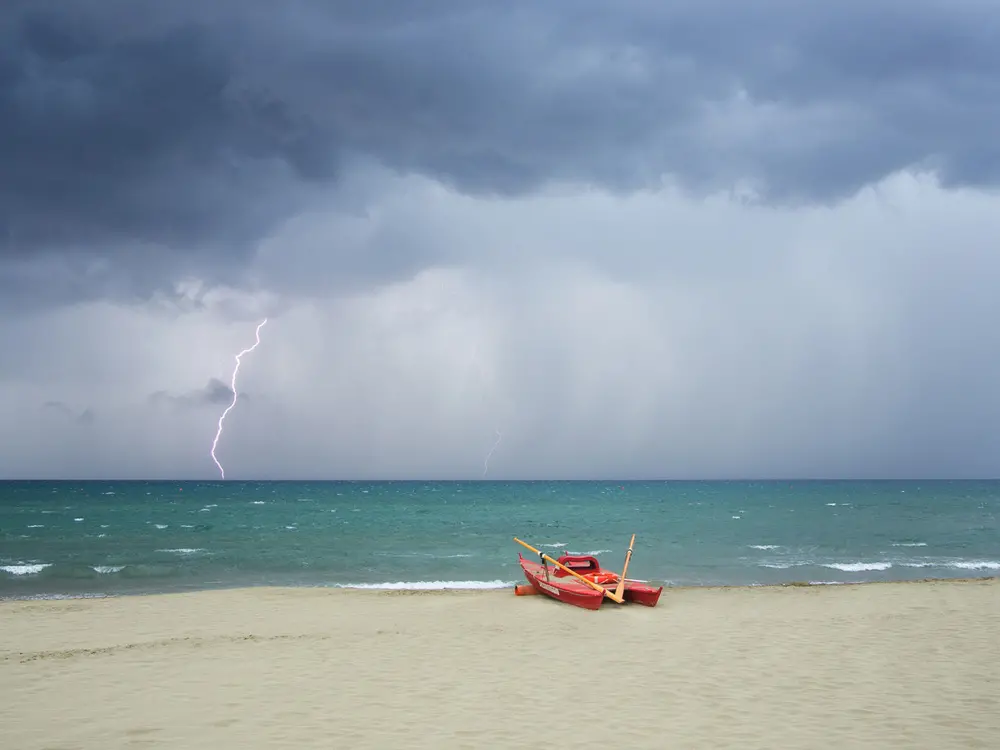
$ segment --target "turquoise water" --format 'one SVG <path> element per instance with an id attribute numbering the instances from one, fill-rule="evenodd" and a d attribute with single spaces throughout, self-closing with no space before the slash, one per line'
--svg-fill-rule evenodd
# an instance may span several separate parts
<path id="1" fill-rule="evenodd" d="M 837 582 L 1000 575 L 1000 482 L 524 482 L 0 482 L 0 597 L 116 594 L 269 584 L 288 585 L 393 586 L 413 588 L 505 586 L 521 579 L 516 536 L 549 552 L 595 552 L 610 568 L 621 566 L 631 533 L 637 534 L 630 575 L 671 585 L 761 584 L 797 581 Z"/>

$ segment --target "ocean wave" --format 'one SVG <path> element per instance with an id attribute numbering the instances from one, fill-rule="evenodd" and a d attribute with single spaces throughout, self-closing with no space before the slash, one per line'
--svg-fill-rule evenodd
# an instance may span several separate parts
<path id="1" fill-rule="evenodd" d="M 372 554 L 379 557 L 400 558 L 406 558 L 410 559 L 414 558 L 445 559 L 470 558 L 475 557 L 472 553 L 439 554 L 427 552 L 405 552 L 383 551 L 374 551 Z"/>
<path id="2" fill-rule="evenodd" d="M 851 563 L 822 563 L 823 567 L 839 570 L 846 572 L 858 572 L 881 571 L 887 570 L 893 567 L 893 562 L 873 562 L 869 563 L 863 562 L 853 562 Z"/>
<path id="3" fill-rule="evenodd" d="M 947 567 L 968 570 L 1000 570 L 1000 561 L 960 561 L 949 563 Z"/>
<path id="4" fill-rule="evenodd" d="M 514 583 L 498 580 L 491 581 L 405 581 L 374 583 L 356 583 L 334 584 L 335 588 L 377 590 L 464 590 L 497 589 L 504 588 L 514 585 Z"/>
<path id="5" fill-rule="evenodd" d="M 35 575 L 52 566 L 52 563 L 22 564 L 11 565 L 0 565 L 0 570 L 15 576 L 24 576 Z"/>
<path id="6" fill-rule="evenodd" d="M 37 594 L 6 596 L 0 595 L 0 601 L 37 601 L 60 600 L 89 599 L 110 598 L 110 595 L 105 593 L 74 593 L 70 594 L 56 593 L 39 593 Z"/>
<path id="7" fill-rule="evenodd" d="M 924 547 L 928 546 L 926 542 L 898 542 L 893 544 L 890 546 L 897 547 Z"/>
<path id="8" fill-rule="evenodd" d="M 120 572 L 128 566 L 122 565 L 99 565 L 95 566 L 91 566 L 92 570 L 100 574 L 112 574 Z"/>
<path id="9" fill-rule="evenodd" d="M 888 561 L 870 562 L 853 562 L 847 563 L 810 561 L 808 562 L 770 562 L 760 563 L 758 567 L 783 570 L 799 567 L 822 567 L 839 570 L 845 572 L 870 572 L 887 570 L 893 567 L 893 563 Z"/>
<path id="10" fill-rule="evenodd" d="M 780 545 L 766 544 L 759 545 L 756 544 L 752 545 L 748 545 L 749 548 L 759 550 L 767 551 L 780 549 L 782 547 Z"/>
<path id="11" fill-rule="evenodd" d="M 171 553 L 181 555 L 190 555 L 207 552 L 207 550 L 200 548 L 172 548 L 170 549 L 158 549 L 157 552 Z"/>
<path id="12" fill-rule="evenodd" d="M 948 559 L 938 560 L 928 559 L 918 560 L 896 560 L 841 562 L 804 561 L 790 562 L 776 562 L 772 561 L 759 563 L 757 567 L 782 570 L 803 567 L 822 567 L 850 573 L 876 572 L 888 570 L 895 567 L 918 569 L 944 569 L 978 571 L 1000 571 L 1000 561 L 992 560 L 964 560 Z"/>
<path id="13" fill-rule="evenodd" d="M 1000 561 L 978 560 L 939 560 L 935 561 L 931 560 L 925 560 L 900 563 L 903 567 L 916 568 L 946 568 L 962 570 L 1000 570 Z"/>
<path id="14" fill-rule="evenodd" d="M 815 581 L 810 581 L 808 582 L 810 586 L 829 585 L 845 585 L 851 583 L 844 581 L 821 581 L 817 580 Z"/>

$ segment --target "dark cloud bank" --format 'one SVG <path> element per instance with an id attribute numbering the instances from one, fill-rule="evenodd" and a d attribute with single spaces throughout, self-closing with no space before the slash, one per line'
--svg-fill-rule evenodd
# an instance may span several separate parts
<path id="1" fill-rule="evenodd" d="M 505 441 L 490 465 L 502 474 L 658 473 L 791 472 L 812 475 L 996 475 L 1000 436 L 997 258 L 984 234 L 991 208 L 975 198 L 919 194 L 898 224 L 866 205 L 833 215 L 707 209 L 697 216 L 654 223 L 649 205 L 582 222 L 597 201 L 511 205 L 443 208 L 424 224 L 410 220 L 429 204 L 381 191 L 384 172 L 428 177 L 468 196 L 527 196 L 561 182 L 625 195 L 673 182 L 696 196 L 749 183 L 768 206 L 830 205 L 901 169 L 930 170 L 944 187 L 993 189 L 1000 180 L 1000 9 L 980 0 L 899 4 L 764 2 L 427 1 L 361 2 L 226 0 L 164 2 L 9 0 L 0 4 L 0 338 L 7 346 L 0 373 L 9 412 L 23 417 L 1 464 L 9 472 L 133 472 L 215 471 L 204 452 L 231 390 L 198 366 L 150 375 L 132 390 L 136 372 L 158 367 L 139 339 L 154 312 L 18 322 L 2 314 L 97 298 L 145 300 L 186 276 L 240 287 L 262 242 L 293 218 L 315 214 L 378 214 L 379 201 L 395 201 L 378 242 L 354 241 L 333 224 L 334 241 L 307 222 L 281 247 L 296 246 L 290 307 L 314 275 L 370 284 L 410 277 L 466 244 L 482 255 L 564 253 L 618 272 L 637 258 L 664 259 L 658 279 L 637 260 L 628 285 L 521 273 L 505 295 L 469 309 L 493 318 L 499 405 L 470 418 L 475 393 L 462 402 L 444 384 L 461 345 L 453 328 L 432 329 L 452 313 L 432 277 L 410 290 L 380 290 L 347 317 L 305 312 L 281 336 L 262 350 L 247 373 L 254 408 L 235 412 L 225 451 L 267 475 L 440 473 L 477 476 L 499 425 Z M 205 353 L 194 328 L 163 361 L 188 362 Z M 506 223 L 514 226 L 488 249 L 478 238 Z M 438 409 L 427 405 L 434 388 L 443 388 Z M 44 435 L 30 417 L 45 415 Z"/>
<path id="2" fill-rule="evenodd" d="M 145 292 L 183 272 L 217 279 L 251 256 L 259 238 L 350 172 L 368 164 L 431 176 L 467 193 L 515 195 L 564 179 L 625 192 L 659 184 L 665 176 L 695 191 L 725 188 L 737 180 L 752 180 L 763 200 L 790 203 L 835 200 L 895 170 L 917 165 L 935 171 L 946 185 L 993 186 L 1000 175 L 995 123 L 1000 120 L 1000 11 L 987 2 L 840 3 L 630 2 L 287 2 L 217 0 L 213 3 L 9 0 L 0 9 L 0 250 L 9 300 L 25 289 L 80 295 L 100 277 L 106 291 Z M 397 253 L 363 259 L 377 277 L 415 261 Z"/>
<path id="3" fill-rule="evenodd" d="M 215 378 L 211 378 L 204 388 L 198 389 L 184 394 L 176 395 L 163 390 L 152 393 L 149 397 L 149 402 L 154 405 L 169 405 L 179 408 L 200 408 L 214 406 L 228 406 L 233 400 L 233 391 L 230 386 Z M 240 393 L 240 401 L 247 401 L 250 397 L 244 393 Z"/>

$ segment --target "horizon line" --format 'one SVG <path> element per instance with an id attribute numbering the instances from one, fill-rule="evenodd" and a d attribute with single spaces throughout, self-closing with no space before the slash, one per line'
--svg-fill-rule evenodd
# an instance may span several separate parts
<path id="1" fill-rule="evenodd" d="M 545 482 L 581 482 L 632 483 L 729 482 L 737 483 L 812 482 L 961 482 L 974 481 L 993 482 L 1000 481 L 1000 477 L 938 477 L 932 476 L 910 477 L 841 477 L 777 476 L 773 477 L 730 477 L 672 478 L 664 477 L 642 478 L 601 477 L 593 478 L 548 478 L 544 477 L 506 478 L 354 478 L 350 477 L 336 478 L 201 478 L 165 477 L 129 478 L 117 477 L 93 478 L 0 477 L 0 483 L 14 482 L 153 482 L 202 483 L 217 483 L 221 484 L 297 482 L 324 483 L 344 482 L 349 483 L 373 482 L 378 483 L 411 483 L 415 482 L 436 483 L 479 483 L 483 484 Z"/>

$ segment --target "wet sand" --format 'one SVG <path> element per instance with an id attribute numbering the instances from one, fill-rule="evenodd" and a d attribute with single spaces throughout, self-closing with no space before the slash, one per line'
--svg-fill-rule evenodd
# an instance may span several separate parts
<path id="1" fill-rule="evenodd" d="M 86 600 L 0 602 L 0 735 L 11 750 L 115 748 L 510 748 L 541 747 L 676 748 L 995 748 L 1000 742 L 1000 581 L 995 579 L 844 586 L 666 589 L 656 609 L 607 603 L 598 613 L 581 610 L 538 596 L 516 597 L 511 589 L 483 592 L 391 592 L 324 589 L 254 589 Z"/>

